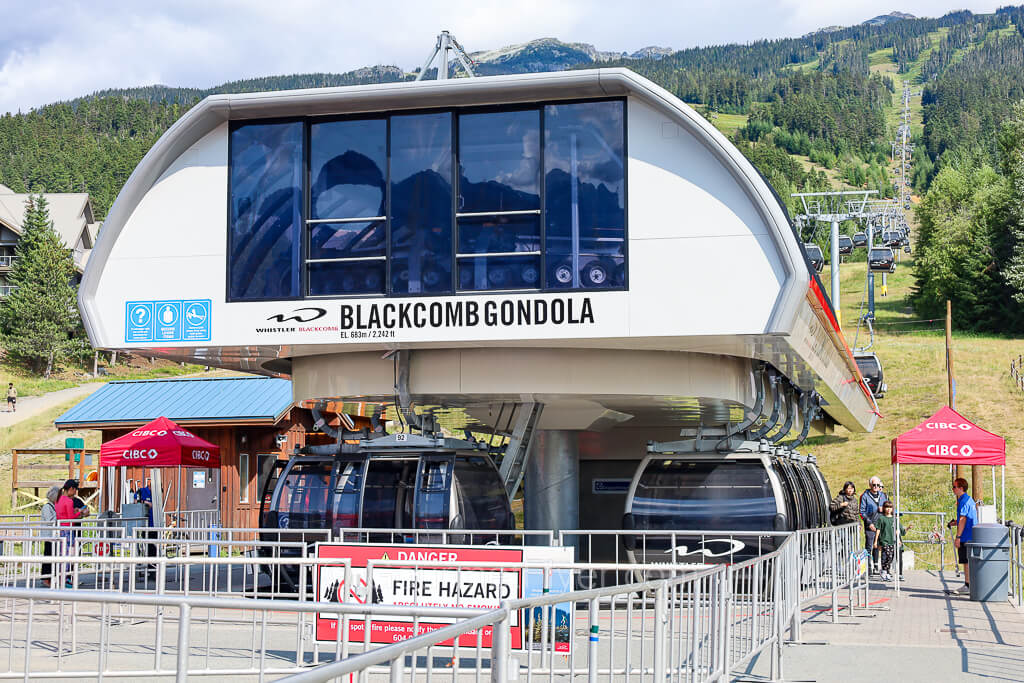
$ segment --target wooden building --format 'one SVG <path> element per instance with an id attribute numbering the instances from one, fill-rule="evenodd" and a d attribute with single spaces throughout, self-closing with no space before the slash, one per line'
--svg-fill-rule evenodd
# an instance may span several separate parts
<path id="1" fill-rule="evenodd" d="M 220 377 L 208 378 L 110 382 L 58 418 L 54 424 L 61 430 L 97 429 L 105 442 L 125 434 L 160 416 L 165 416 L 204 439 L 221 447 L 218 492 L 211 487 L 210 498 L 219 510 L 221 527 L 252 528 L 258 526 L 262 477 L 269 463 L 288 456 L 296 446 L 303 446 L 309 437 L 312 443 L 324 443 L 323 434 L 313 434 L 313 418 L 310 410 L 293 404 L 291 382 L 285 379 L 262 377 Z M 148 477 L 143 468 L 126 468 L 127 481 L 138 485 Z M 162 477 L 172 505 L 176 498 L 177 474 Z M 112 509 L 120 508 L 115 499 Z"/>

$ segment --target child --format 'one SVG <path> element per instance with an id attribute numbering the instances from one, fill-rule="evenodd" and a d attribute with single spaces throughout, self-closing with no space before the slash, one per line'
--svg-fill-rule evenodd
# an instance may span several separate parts
<path id="1" fill-rule="evenodd" d="M 894 504 L 890 501 L 885 501 L 881 508 L 881 513 L 876 519 L 875 524 L 878 531 L 875 540 L 875 547 L 880 548 L 882 569 L 881 576 L 882 580 L 889 581 L 893 578 L 890 572 L 892 563 L 897 551 L 895 532 Z M 908 528 L 900 525 L 900 536 L 905 535 Z M 902 569 L 902 559 L 899 564 Z"/>

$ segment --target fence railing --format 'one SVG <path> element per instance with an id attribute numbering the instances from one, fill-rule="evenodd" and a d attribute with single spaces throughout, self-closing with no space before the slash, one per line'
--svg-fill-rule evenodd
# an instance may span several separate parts
<path id="1" fill-rule="evenodd" d="M 1024 391 L 1024 355 L 1019 355 L 1017 359 L 1011 359 L 1010 364 L 1010 376 L 1011 378 L 1020 390 Z"/>
<path id="2" fill-rule="evenodd" d="M 773 676 L 782 677 L 782 643 L 799 639 L 800 603 L 830 595 L 834 619 L 845 594 L 848 609 L 869 605 L 857 524 L 791 533 L 761 533 L 763 553 L 740 561 L 710 564 L 655 561 L 632 562 L 629 553 L 610 562 L 466 562 L 450 567 L 457 586 L 462 572 L 479 571 L 501 572 L 540 573 L 544 590 L 535 597 L 506 599 L 490 608 L 357 604 L 342 590 L 333 603 L 309 590 L 323 561 L 311 556 L 306 541 L 266 540 L 298 530 L 256 530 L 264 540 L 231 536 L 244 530 L 222 529 L 220 538 L 210 538 L 211 530 L 138 528 L 93 536 L 88 546 L 58 538 L 55 555 L 45 555 L 38 548 L 52 539 L 31 534 L 21 537 L 5 526 L 8 544 L 28 544 L 0 559 L 0 634 L 0 678 L 56 678 L 159 675 L 258 676 L 294 675 L 291 680 L 326 681 L 348 673 L 378 675 L 394 681 L 443 671 L 454 680 L 475 676 L 497 681 L 543 679 L 724 681 L 759 655 L 769 653 Z M 362 575 L 369 586 L 398 567 L 413 584 L 445 563 L 385 559 L 368 561 Z M 615 536 L 615 532 L 515 533 L 524 545 L 566 543 L 582 555 L 583 539 Z M 411 635 L 393 644 L 371 644 L 371 623 L 390 617 L 411 621 Z M 317 615 L 337 620 L 332 642 L 316 642 Z M 555 585 L 554 578 L 569 569 L 591 582 L 588 588 Z M 329 560 L 352 586 L 352 564 L 343 558 Z M 684 543 L 721 532 L 678 533 Z M 38 589 L 47 564 L 54 589 Z M 184 532 L 183 536 L 150 537 L 154 532 Z M 614 576 L 622 579 L 611 585 L 592 585 Z M 69 578 L 76 591 L 61 590 Z"/>
<path id="3" fill-rule="evenodd" d="M 1010 599 L 1019 607 L 1024 607 L 1024 527 L 1013 523 L 1009 523 L 1010 552 L 1009 573 Z"/>

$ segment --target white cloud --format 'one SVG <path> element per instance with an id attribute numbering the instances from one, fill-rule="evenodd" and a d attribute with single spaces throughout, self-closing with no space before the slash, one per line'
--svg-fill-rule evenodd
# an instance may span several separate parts
<path id="1" fill-rule="evenodd" d="M 891 0 L 846 0 L 842 3 L 813 0 L 735 0 L 715 5 L 654 0 L 635 2 L 600 0 L 450 0 L 446 3 L 356 2 L 349 0 L 206 0 L 92 1 L 56 0 L 40 3 L 0 0 L 2 16 L 18 17 L 0 32 L 0 111 L 18 111 L 104 89 L 154 84 L 207 87 L 231 80 L 268 75 L 317 71 L 342 72 L 371 64 L 396 64 L 410 70 L 424 62 L 440 29 L 450 29 L 469 51 L 491 49 L 544 36 L 589 43 L 602 50 L 629 51 L 653 44 L 677 48 L 798 35 L 829 24 L 853 24 L 890 9 Z M 899 8 L 919 16 L 939 16 L 954 7 L 923 0 L 906 0 Z M 988 13 L 1001 3 L 981 0 L 970 9 Z"/>

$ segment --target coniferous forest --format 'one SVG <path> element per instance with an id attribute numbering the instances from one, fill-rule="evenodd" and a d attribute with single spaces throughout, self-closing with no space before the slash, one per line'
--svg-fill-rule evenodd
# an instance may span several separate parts
<path id="1" fill-rule="evenodd" d="M 914 129 L 913 189 L 921 196 L 914 305 L 922 315 L 930 315 L 952 297 L 963 327 L 999 332 L 1024 331 L 1024 208 L 1024 110 L 1016 104 L 1024 98 L 1024 7 L 1007 7 L 985 16 L 959 10 L 939 18 L 901 19 L 817 32 L 802 37 L 686 49 L 663 56 L 575 64 L 574 68 L 623 65 L 649 78 L 709 116 L 743 114 L 746 122 L 730 135 L 786 202 L 791 192 L 830 189 L 837 181 L 893 197 L 893 184 L 886 167 L 895 124 L 888 116 L 896 87 L 892 74 L 872 73 L 871 67 L 883 58 L 922 95 L 924 125 Z M 212 88 L 154 86 L 104 91 L 0 118 L 0 182 L 16 191 L 90 192 L 97 216 L 102 218 L 139 160 L 166 129 L 200 99 L 211 94 L 390 82 L 414 78 L 397 67 L 377 65 L 342 74 L 323 73 L 268 77 L 228 83 Z M 512 61 L 488 65 L 486 73 L 523 70 Z M 533 50 L 529 62 L 544 68 L 543 56 Z"/>

